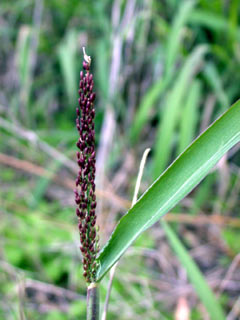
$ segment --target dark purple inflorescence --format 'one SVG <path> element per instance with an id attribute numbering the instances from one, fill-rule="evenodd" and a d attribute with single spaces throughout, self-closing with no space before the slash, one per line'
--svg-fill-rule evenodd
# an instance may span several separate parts
<path id="1" fill-rule="evenodd" d="M 96 215 L 95 174 L 95 164 L 96 160 L 95 147 L 95 134 L 94 123 L 95 111 L 94 106 L 95 94 L 93 91 L 93 76 L 90 72 L 90 56 L 88 62 L 84 61 L 83 66 L 84 72 L 80 71 L 79 96 L 79 108 L 76 109 L 77 116 L 76 121 L 76 126 L 79 133 L 79 138 L 77 144 L 76 144 L 79 150 L 77 153 L 77 159 L 79 170 L 76 182 L 75 199 L 76 205 L 77 203 L 76 213 L 79 222 L 78 224 L 81 244 L 80 249 L 82 253 L 83 259 L 84 276 L 87 282 L 94 282 L 96 274 L 96 257 L 98 250 L 98 243 L 96 223 Z"/>

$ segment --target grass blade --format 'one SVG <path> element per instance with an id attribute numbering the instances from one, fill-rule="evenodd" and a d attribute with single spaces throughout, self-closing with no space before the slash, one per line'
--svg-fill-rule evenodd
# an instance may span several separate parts
<path id="1" fill-rule="evenodd" d="M 224 31 L 228 30 L 229 27 L 228 22 L 224 17 L 211 12 L 206 10 L 196 9 L 191 13 L 191 14 L 189 18 L 190 23 L 194 24 L 194 25 L 207 27 L 215 31 Z"/>
<path id="2" fill-rule="evenodd" d="M 207 82 L 208 82 L 215 92 L 216 96 L 218 99 L 221 105 L 221 110 L 222 112 L 226 110 L 226 109 L 229 104 L 229 100 L 223 88 L 222 81 L 222 80 L 216 68 L 212 63 L 208 63 L 205 67 L 204 72 Z"/>
<path id="3" fill-rule="evenodd" d="M 77 75 L 76 70 L 78 70 L 77 65 L 76 59 L 77 47 L 77 34 L 76 32 L 72 30 L 67 35 L 66 39 L 60 45 L 58 51 L 58 55 L 63 76 L 66 92 L 70 103 L 72 103 L 77 99 L 76 95 L 77 89 Z"/>
<path id="4" fill-rule="evenodd" d="M 136 238 L 145 230 L 156 222 L 165 214 L 170 210 L 184 197 L 206 176 L 209 171 L 230 148 L 240 141 L 240 101 L 238 101 L 189 146 L 176 160 L 153 184 L 137 202 L 120 221 L 112 234 L 110 239 L 98 256 L 99 267 L 97 271 L 97 280 L 99 281 L 105 274 L 119 259 Z"/>
<path id="5" fill-rule="evenodd" d="M 161 122 L 160 122 L 156 140 L 155 152 L 154 161 L 154 177 L 156 177 L 165 169 L 170 157 L 172 147 L 171 144 L 172 138 L 180 115 L 180 111 L 182 106 L 182 100 L 188 89 L 189 83 L 192 78 L 197 66 L 201 61 L 203 57 L 207 50 L 207 46 L 198 46 L 194 51 L 189 57 L 185 63 L 180 73 L 172 90 L 169 94 L 167 98 L 166 104 L 164 106 Z"/>
<path id="6" fill-rule="evenodd" d="M 178 154 L 180 154 L 191 142 L 193 140 L 197 122 L 198 109 L 200 100 L 200 93 L 201 89 L 200 82 L 196 80 L 195 80 L 192 85 L 191 85 L 189 90 L 189 94 L 187 98 L 181 114 L 179 145 L 178 148 Z"/>
<path id="7" fill-rule="evenodd" d="M 171 31 L 169 35 L 169 39 L 167 45 L 166 66 L 166 73 L 167 75 L 172 72 L 171 71 L 177 55 L 179 48 L 182 36 L 182 29 L 187 21 L 187 20 L 191 13 L 195 3 L 195 1 L 184 1 L 181 6 L 180 4 L 180 9 L 173 22 L 173 25 Z"/>
<path id="8" fill-rule="evenodd" d="M 173 73 L 174 68 L 173 67 L 174 63 L 175 63 L 182 37 L 182 30 L 194 6 L 195 2 L 193 1 L 185 1 L 174 19 L 172 27 L 169 36 L 166 47 L 166 67 L 165 74 L 162 78 L 157 80 L 144 96 L 140 104 L 132 126 L 130 133 L 130 141 L 135 144 L 143 127 L 147 122 L 149 118 L 150 112 L 161 95 L 169 84 L 171 80 Z"/>
<path id="9" fill-rule="evenodd" d="M 188 276 L 196 291 L 199 297 L 210 315 L 212 320 L 224 320 L 225 318 L 224 314 L 222 310 L 221 306 L 213 294 L 209 286 L 198 267 L 181 242 L 175 233 L 169 225 L 164 221 L 162 221 L 162 225 L 173 249 L 178 257 L 181 263 L 187 271 Z"/>
<path id="10" fill-rule="evenodd" d="M 155 82 L 151 88 L 147 91 L 142 100 L 140 104 L 130 131 L 130 140 L 132 144 L 136 143 L 139 137 L 140 133 L 142 129 L 146 123 L 148 121 L 151 110 L 159 98 L 166 88 L 169 82 L 170 77 L 166 80 L 167 79 L 161 79 Z"/>

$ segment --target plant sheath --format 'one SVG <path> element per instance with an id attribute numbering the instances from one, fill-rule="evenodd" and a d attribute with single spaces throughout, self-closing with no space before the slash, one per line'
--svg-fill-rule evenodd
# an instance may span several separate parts
<path id="1" fill-rule="evenodd" d="M 97 284 L 96 283 L 92 283 L 88 286 L 87 293 L 87 320 L 98 320 L 99 318 L 99 289 Z"/>

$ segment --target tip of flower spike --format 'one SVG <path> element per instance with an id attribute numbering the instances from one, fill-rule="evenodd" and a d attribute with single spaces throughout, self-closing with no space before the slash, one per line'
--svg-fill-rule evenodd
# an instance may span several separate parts
<path id="1" fill-rule="evenodd" d="M 91 62 L 91 57 L 86 54 L 85 47 L 83 47 L 83 51 L 84 59 L 89 66 L 90 66 Z"/>
<path id="2" fill-rule="evenodd" d="M 87 71 L 89 71 L 89 64 L 84 61 L 83 62 L 83 69 Z M 86 94 L 86 91 L 83 92 Z"/>

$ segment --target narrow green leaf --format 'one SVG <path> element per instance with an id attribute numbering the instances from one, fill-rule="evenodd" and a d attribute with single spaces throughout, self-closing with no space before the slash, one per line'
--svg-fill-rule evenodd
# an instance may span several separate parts
<path id="1" fill-rule="evenodd" d="M 175 233 L 167 223 L 163 219 L 162 223 L 161 223 L 164 229 L 172 247 L 179 259 L 181 263 L 185 268 L 187 272 L 188 276 L 196 291 L 198 295 L 208 312 L 212 320 L 224 320 L 225 317 L 220 304 L 219 303 L 212 292 L 209 286 L 198 267 L 181 242 Z"/>
<path id="2" fill-rule="evenodd" d="M 189 146 L 175 161 L 152 185 L 120 221 L 114 231 L 110 239 L 98 256 L 99 267 L 97 271 L 97 280 L 99 281 L 105 274 L 123 254 L 136 238 L 145 230 L 151 226 L 170 210 L 184 197 L 206 176 L 208 172 L 230 148 L 240 141 L 240 101 L 238 101 Z"/>
<path id="3" fill-rule="evenodd" d="M 210 63 L 209 63 L 205 66 L 204 73 L 204 74 L 208 82 L 215 92 L 216 95 L 220 103 L 222 108 L 221 109 L 222 112 L 226 110 L 227 106 L 229 106 L 229 100 L 223 88 L 222 81 L 222 80 L 219 74 L 218 73 L 217 69 L 214 64 Z"/>
<path id="4" fill-rule="evenodd" d="M 32 86 L 31 78 L 32 74 L 31 59 L 31 54 L 32 50 L 31 46 L 31 42 L 33 31 L 30 27 L 24 26 L 20 28 L 18 36 L 16 55 L 17 57 L 17 64 L 19 76 L 20 86 L 20 90 L 19 94 L 20 104 L 18 100 L 18 105 L 17 110 L 21 105 L 21 116 L 25 121 L 27 125 L 30 125 L 30 109 L 29 102 Z"/>
<path id="5" fill-rule="evenodd" d="M 215 13 L 211 10 L 196 9 L 191 12 L 191 14 L 188 19 L 189 23 L 198 27 L 205 27 L 211 29 L 212 31 L 219 32 L 224 32 L 224 34 L 228 34 L 233 32 L 234 37 L 234 39 L 236 35 L 238 42 L 240 39 L 240 28 L 235 25 L 237 23 L 234 21 L 236 18 L 237 12 L 235 8 L 238 4 L 238 0 L 236 0 L 237 5 L 236 3 L 235 5 L 234 1 L 231 1 L 231 6 L 229 10 L 230 12 L 229 18 L 232 20 L 230 21 L 227 20 L 224 15 L 222 15 Z M 233 9 L 234 13 L 232 11 Z"/>
<path id="6" fill-rule="evenodd" d="M 162 115 L 161 120 L 159 124 L 159 129 L 157 133 L 155 149 L 154 160 L 154 177 L 158 177 L 161 172 L 165 169 L 169 161 L 170 156 L 172 147 L 171 144 L 177 123 L 179 120 L 180 113 L 182 105 L 182 100 L 188 89 L 188 87 L 195 71 L 196 66 L 202 61 L 204 55 L 207 51 L 207 46 L 198 46 L 188 58 L 182 68 L 177 79 L 173 88 L 169 94 L 162 110 Z"/>
<path id="7" fill-rule="evenodd" d="M 130 133 L 130 139 L 132 143 L 136 142 L 143 127 L 149 118 L 150 113 L 155 104 L 168 85 L 172 78 L 174 69 L 173 66 L 176 60 L 177 55 L 181 41 L 182 37 L 182 30 L 194 6 L 195 1 L 187 1 L 182 4 L 179 10 L 174 19 L 168 39 L 166 47 L 166 66 L 165 75 L 160 79 L 158 79 L 146 93 L 143 98 L 140 104 L 133 123 Z"/>
<path id="8" fill-rule="evenodd" d="M 166 73 L 167 75 L 172 72 L 171 71 L 177 55 L 179 48 L 182 36 L 182 29 L 187 21 L 187 20 L 190 15 L 195 4 L 195 1 L 185 1 L 179 6 L 180 8 L 173 22 L 173 25 L 170 32 L 168 39 L 167 45 L 166 66 Z"/>
<path id="9" fill-rule="evenodd" d="M 194 133 L 196 132 L 197 116 L 198 109 L 200 98 L 200 92 L 201 88 L 199 80 L 195 80 L 190 87 L 188 96 L 187 96 L 181 113 L 180 126 L 179 142 L 178 149 L 178 154 L 179 154 L 190 144 L 194 137 Z"/>
<path id="10" fill-rule="evenodd" d="M 224 31 L 228 30 L 229 27 L 227 19 L 226 19 L 222 16 L 216 14 L 206 10 L 196 9 L 191 13 L 191 14 L 189 18 L 190 23 L 191 23 L 198 26 L 204 26 L 209 28 L 215 31 Z"/>
<path id="11" fill-rule="evenodd" d="M 108 51 L 109 53 L 108 43 L 107 39 L 103 38 L 104 39 L 100 38 L 102 39 L 97 43 L 97 50 L 98 54 L 96 56 L 96 74 L 98 85 L 101 91 L 101 96 L 105 99 L 107 99 L 109 94 L 109 81 L 108 77 L 109 73 L 108 67 L 109 60 L 109 56 Z"/>
<path id="12" fill-rule="evenodd" d="M 169 79 L 165 80 L 166 79 L 161 79 L 157 81 L 153 84 L 153 85 L 146 93 L 143 97 L 141 102 L 140 104 L 130 131 L 130 139 L 132 143 L 136 143 L 139 137 L 139 135 L 142 129 L 149 118 L 150 113 L 157 100 L 159 99 L 162 93 L 165 89 L 169 82 Z"/>
<path id="13" fill-rule="evenodd" d="M 78 70 L 76 62 L 77 44 L 77 34 L 75 31 L 71 30 L 67 35 L 63 42 L 60 45 L 58 49 L 58 55 L 62 72 L 63 75 L 66 92 L 70 103 L 72 103 L 77 99 L 76 95 L 77 89 L 77 75 L 76 70 Z"/>
<path id="14" fill-rule="evenodd" d="M 216 181 L 216 172 L 212 172 L 212 173 L 208 175 L 197 189 L 194 194 L 192 206 L 189 209 L 189 214 L 196 215 L 200 212 L 204 204 L 213 196 L 213 192 L 214 192 L 212 187 L 213 185 Z"/>

